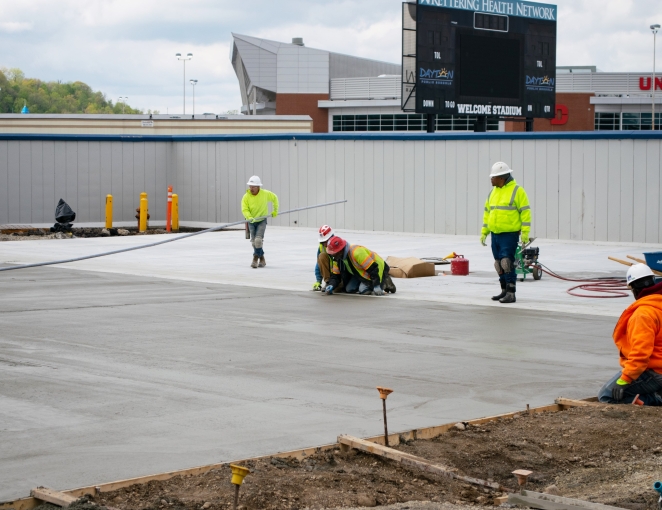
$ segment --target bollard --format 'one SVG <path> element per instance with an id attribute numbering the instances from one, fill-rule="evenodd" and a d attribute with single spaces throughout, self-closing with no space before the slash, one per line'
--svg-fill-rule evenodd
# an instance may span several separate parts
<path id="1" fill-rule="evenodd" d="M 147 219 L 148 203 L 147 194 L 143 192 L 142 194 L 141 192 L 140 205 L 139 232 L 145 232 L 147 229 Z"/>
<path id="2" fill-rule="evenodd" d="M 380 394 L 380 399 L 382 399 L 383 405 L 384 431 L 385 446 L 389 447 L 388 434 L 387 424 L 386 405 L 386 400 L 389 394 L 393 392 L 393 390 L 388 388 L 382 387 L 377 387 Z"/>
<path id="3" fill-rule="evenodd" d="M 242 484 L 245 477 L 250 473 L 250 469 L 237 465 L 232 464 L 230 465 L 232 473 L 231 483 L 235 485 L 235 491 L 234 504 L 233 506 L 234 510 L 237 510 L 239 495 L 240 487 Z"/>
<path id="4" fill-rule="evenodd" d="M 179 217 L 178 198 L 178 194 L 173 194 L 172 199 L 172 231 L 177 232 L 179 231 Z"/>
<path id="5" fill-rule="evenodd" d="M 171 233 L 172 211 L 172 204 L 173 190 L 173 186 L 169 185 L 167 189 L 167 197 L 166 220 L 166 231 Z"/>
<path id="6" fill-rule="evenodd" d="M 113 198 L 109 193 L 106 197 L 105 220 L 105 228 L 108 229 L 112 228 L 112 216 L 113 206 L 112 202 Z"/>

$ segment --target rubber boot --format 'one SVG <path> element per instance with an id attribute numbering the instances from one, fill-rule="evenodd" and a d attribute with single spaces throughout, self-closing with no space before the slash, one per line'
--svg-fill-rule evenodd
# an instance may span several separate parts
<path id="1" fill-rule="evenodd" d="M 516 301 L 516 284 L 512 283 L 508 283 L 506 287 L 506 295 L 498 301 L 501 303 L 515 303 Z"/>
<path id="2" fill-rule="evenodd" d="M 507 292 L 506 289 L 506 283 L 502 281 L 500 281 L 501 288 L 502 292 L 498 295 L 492 297 L 491 299 L 494 301 L 498 301 L 505 297 Z"/>
<path id="3" fill-rule="evenodd" d="M 254 255 L 253 258 L 251 265 L 252 268 L 257 268 L 258 266 L 258 257 Z"/>
<path id="4" fill-rule="evenodd" d="M 258 267 L 264 267 L 266 266 L 266 262 L 264 256 L 260 256 L 259 259 Z"/>

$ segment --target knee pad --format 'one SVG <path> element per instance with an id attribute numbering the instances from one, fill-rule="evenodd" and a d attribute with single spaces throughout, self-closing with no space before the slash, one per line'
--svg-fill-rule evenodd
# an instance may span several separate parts
<path id="1" fill-rule="evenodd" d="M 499 260 L 495 260 L 494 265 L 496 271 L 499 276 L 501 276 L 504 272 L 504 271 L 501 265 L 501 261 Z"/>
<path id="2" fill-rule="evenodd" d="M 254 247 L 257 249 L 261 249 L 263 246 L 263 238 L 261 237 L 255 237 L 254 243 Z"/>
<path id="3" fill-rule="evenodd" d="M 508 273 L 512 272 L 514 268 L 511 259 L 507 258 L 501 258 L 500 263 L 501 267 L 504 273 Z"/>

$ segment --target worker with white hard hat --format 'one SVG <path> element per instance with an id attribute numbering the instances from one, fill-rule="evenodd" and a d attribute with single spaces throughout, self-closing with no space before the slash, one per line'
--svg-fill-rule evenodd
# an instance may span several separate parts
<path id="1" fill-rule="evenodd" d="M 313 291 L 325 291 L 327 285 L 333 272 L 337 272 L 337 263 L 329 255 L 326 250 L 329 239 L 335 235 L 334 231 L 329 225 L 323 225 L 318 232 L 318 237 L 319 245 L 317 253 L 317 262 L 315 269 L 316 282 L 313 286 Z"/>
<path id="2" fill-rule="evenodd" d="M 627 283 L 633 294 L 636 301 L 623 312 L 614 330 L 613 339 L 619 351 L 621 370 L 602 387 L 598 394 L 599 402 L 632 404 L 637 396 L 645 405 L 662 406 L 662 282 L 658 283 L 652 270 L 646 264 L 635 264 L 627 271 Z"/>
<path id="3" fill-rule="evenodd" d="M 516 303 L 516 285 L 515 256 L 519 240 L 525 245 L 529 243 L 529 235 L 531 227 L 531 210 L 527 194 L 523 188 L 517 184 L 513 177 L 511 168 L 505 162 L 497 162 L 492 166 L 490 177 L 493 188 L 488 196 L 485 205 L 483 222 L 480 242 L 486 247 L 486 237 L 491 234 L 491 247 L 501 287 L 501 293 L 491 298 L 502 303 Z"/>
<path id="4" fill-rule="evenodd" d="M 271 216 L 276 217 L 278 213 L 278 209 L 279 205 L 278 198 L 274 193 L 265 189 L 261 189 L 262 185 L 261 178 L 257 176 L 253 176 L 247 181 L 248 188 L 241 201 L 242 213 L 248 223 L 251 241 L 254 250 L 251 268 L 266 267 L 263 246 L 263 241 L 267 223 L 266 216 L 268 216 L 268 203 L 271 202 L 273 208 Z"/>

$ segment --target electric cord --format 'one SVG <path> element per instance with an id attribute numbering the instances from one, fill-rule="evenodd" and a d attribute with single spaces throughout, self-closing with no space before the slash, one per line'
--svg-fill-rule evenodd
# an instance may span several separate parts
<path id="1" fill-rule="evenodd" d="M 547 274 L 555 278 L 566 281 L 580 284 L 570 288 L 566 292 L 572 296 L 586 298 L 618 298 L 631 296 L 625 278 L 615 277 L 603 277 L 583 279 L 575 279 L 562 276 L 538 261 L 537 263 L 529 264 L 529 267 L 536 267 Z M 580 294 L 575 290 L 580 290 L 595 293 L 593 294 Z M 605 295 L 595 295 L 597 294 L 607 294 Z"/>

